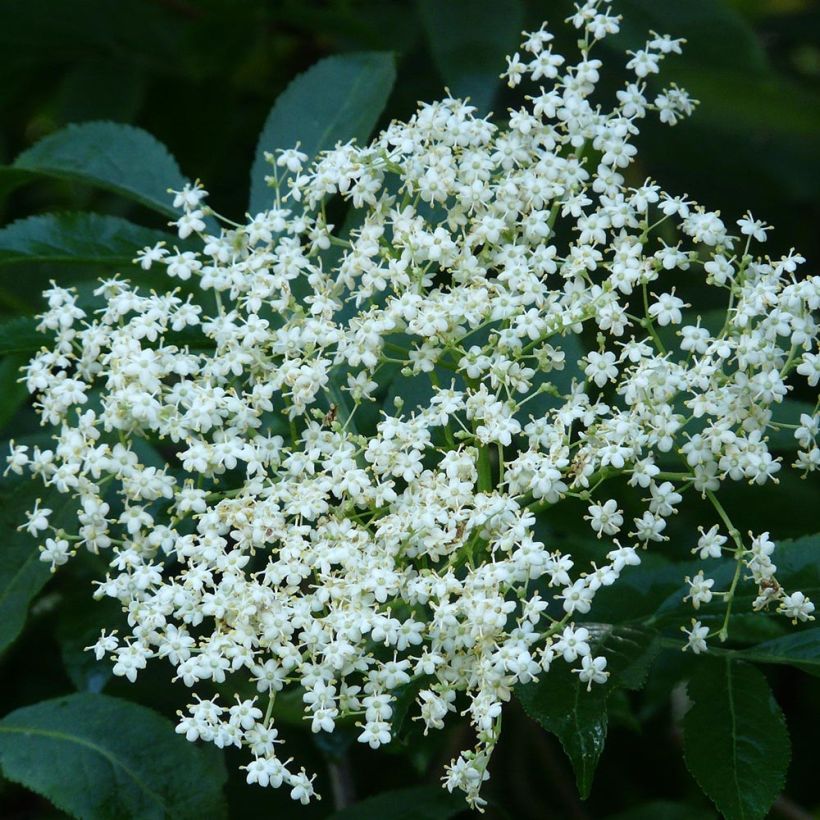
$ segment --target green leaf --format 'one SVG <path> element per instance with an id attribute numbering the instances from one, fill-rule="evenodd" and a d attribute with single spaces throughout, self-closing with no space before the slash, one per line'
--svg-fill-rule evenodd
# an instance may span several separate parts
<path id="1" fill-rule="evenodd" d="M 436 785 L 390 791 L 368 798 L 331 815 L 327 820 L 382 820 L 388 817 L 392 820 L 446 820 L 466 810 L 463 798 L 456 794 L 451 794 Z"/>
<path id="2" fill-rule="evenodd" d="M 291 148 L 300 142 L 300 149 L 312 159 L 320 152 L 332 148 L 336 143 L 355 139 L 361 142 L 367 139 L 382 112 L 395 80 L 394 58 L 389 52 L 360 52 L 333 56 L 323 59 L 294 79 L 276 101 L 268 116 L 261 132 L 251 172 L 249 210 L 253 214 L 271 207 L 273 194 L 265 179 L 273 170 L 264 157 L 265 152 Z"/>
<path id="3" fill-rule="evenodd" d="M 667 597 L 659 603 L 654 613 L 643 622 L 658 627 L 676 626 L 689 621 L 692 611 L 691 604 L 683 601 L 687 588 L 683 580 L 685 575 L 693 575 L 699 568 L 705 568 L 706 576 L 715 579 L 715 589 L 727 589 L 737 566 L 732 559 L 712 563 L 696 561 L 670 565 L 655 572 L 642 573 L 639 566 L 634 573 L 624 574 L 624 582 L 628 584 L 647 584 L 654 604 L 660 592 L 667 592 Z M 778 540 L 771 557 L 777 568 L 777 580 L 788 591 L 800 590 L 813 599 L 820 597 L 820 535 L 814 534 L 795 539 Z M 747 582 L 739 585 L 734 598 L 734 609 L 736 613 L 750 612 L 757 593 L 757 585 Z M 720 601 L 715 600 L 700 610 L 698 617 L 705 624 L 723 617 L 723 606 Z M 607 615 L 611 617 L 613 599 L 611 595 L 603 598 Z M 626 596 L 638 599 L 642 591 L 634 587 Z M 769 505 L 761 514 L 771 514 L 776 511 Z M 636 613 L 630 611 L 626 617 L 636 617 Z M 754 491 L 746 487 L 747 494 Z"/>
<path id="4" fill-rule="evenodd" d="M 25 624 L 29 604 L 50 578 L 49 566 L 39 560 L 38 540 L 27 533 L 18 531 L 17 527 L 26 522 L 24 511 L 32 509 L 37 498 L 43 499 L 40 506 L 52 509 L 51 523 L 58 526 L 75 506 L 69 495 L 62 495 L 53 489 L 45 488 L 37 482 L 28 480 L 20 483 L 10 492 L 0 494 L 0 537 L 2 544 L 0 551 L 0 654 L 16 639 Z"/>
<path id="5" fill-rule="evenodd" d="M 686 574 L 694 574 L 702 563 L 690 562 L 669 564 L 660 562 L 659 557 L 650 553 L 642 557 L 642 565 L 628 568 L 619 580 L 620 590 L 614 586 L 601 588 L 596 595 L 596 616 L 614 622 L 641 621 L 654 626 L 660 611 L 670 607 L 687 607 L 682 602 L 685 585 L 683 580 Z"/>
<path id="6" fill-rule="evenodd" d="M 563 395 L 570 392 L 573 379 L 579 382 L 585 378 L 581 361 L 585 351 L 579 336 L 568 332 L 566 335 L 553 337 L 547 340 L 550 345 L 565 354 L 563 369 L 544 372 L 538 369 L 532 380 L 532 391 L 536 390 L 544 385 L 549 385 Z M 524 423 L 531 417 L 536 418 L 546 415 L 548 409 L 556 408 L 560 401 L 548 393 L 542 393 L 526 404 L 517 414 L 517 418 Z"/>
<path id="7" fill-rule="evenodd" d="M 180 189 L 186 182 L 177 163 L 164 145 L 146 131 L 129 125 L 110 122 L 97 121 L 76 125 L 70 125 L 46 137 L 18 156 L 11 167 L 0 169 L 0 190 L 3 186 L 2 176 L 7 176 L 6 187 L 14 187 L 38 176 L 52 177 L 91 185 L 119 194 L 167 216 L 177 217 L 167 192 L 169 188 Z"/>
<path id="8" fill-rule="evenodd" d="M 13 318 L 0 321 L 0 355 L 36 352 L 48 342 L 47 336 L 38 332 L 36 328 L 37 322 L 33 317 L 23 316 L 18 316 Z"/>
<path id="9" fill-rule="evenodd" d="M 737 650 L 733 655 L 744 659 L 758 662 L 790 665 L 816 676 L 820 676 L 820 627 L 815 627 L 770 640 L 766 641 L 748 649 Z"/>
<path id="10" fill-rule="evenodd" d="M 501 82 L 499 75 L 505 64 L 504 57 L 516 51 L 523 23 L 523 7 L 520 0 L 450 0 L 446 3 L 435 0 L 421 0 L 419 6 L 432 56 L 444 81 L 453 95 L 460 98 L 468 97 L 482 115 L 489 111 Z"/>
<path id="11" fill-rule="evenodd" d="M 582 625 L 591 632 L 589 642 L 593 655 L 606 655 L 610 677 L 606 684 L 594 685 L 590 691 L 561 659 L 556 660 L 553 667 L 538 682 L 516 687 L 516 694 L 527 713 L 549 731 L 557 736 L 573 766 L 579 791 L 583 799 L 589 795 L 595 770 L 605 744 L 608 721 L 606 700 L 615 688 L 637 689 L 643 685 L 650 666 L 658 650 L 656 635 L 651 631 L 634 627 L 587 623 Z"/>
<path id="12" fill-rule="evenodd" d="M 539 683 L 531 683 L 517 690 L 517 696 L 522 703 L 527 713 L 558 738 L 573 766 L 579 793 L 585 798 L 590 792 L 595 771 L 606 740 L 608 718 L 606 706 L 606 695 L 597 689 L 589 692 L 578 684 L 578 676 L 570 673 L 569 668 L 552 669 Z"/>
<path id="13" fill-rule="evenodd" d="M 119 602 L 112 599 L 91 602 L 88 597 L 89 583 L 77 583 L 64 592 L 58 610 L 58 617 L 53 633 L 58 643 L 63 667 L 78 692 L 100 693 L 113 677 L 111 661 L 106 657 L 98 661 L 94 653 L 85 649 L 97 641 L 103 628 L 109 633 L 115 626 L 121 633 L 127 626 Z"/>
<path id="14" fill-rule="evenodd" d="M 687 685 L 687 693 L 693 703 L 683 720 L 685 761 L 690 771 L 702 789 L 728 820 L 762 820 L 783 787 L 790 756 L 790 744 L 784 717 L 773 697 L 763 674 L 752 666 L 723 659 L 719 661 L 703 660 Z"/>
<path id="15" fill-rule="evenodd" d="M 0 361 L 0 393 L 4 397 L 0 405 L 0 430 L 4 428 L 14 416 L 18 409 L 28 398 L 29 394 L 25 384 L 19 381 L 21 375 L 20 369 L 27 361 L 27 355 L 15 354 L 3 357 Z"/>
<path id="16" fill-rule="evenodd" d="M 101 820 L 131 817 L 143 820 L 171 818 L 218 818 L 226 816 L 221 790 L 226 778 L 221 756 L 215 750 L 199 748 L 175 733 L 172 723 L 148 708 L 113 697 L 83 693 L 50 700 L 16 710 L 0 721 L 0 766 L 5 777 L 43 795 L 62 810 L 80 819 Z"/>
<path id="17" fill-rule="evenodd" d="M 120 217 L 80 212 L 76 213 L 44 214 L 21 219 L 0 229 L 0 266 L 29 262 L 105 264 L 113 266 L 130 265 L 139 249 L 162 240 L 174 242 L 173 236 L 137 225 Z"/>
<path id="18" fill-rule="evenodd" d="M 701 807 L 694 807 L 681 803 L 666 801 L 652 801 L 613 815 L 607 815 L 606 820 L 705 820 L 714 816 L 711 814 L 705 814 Z"/>

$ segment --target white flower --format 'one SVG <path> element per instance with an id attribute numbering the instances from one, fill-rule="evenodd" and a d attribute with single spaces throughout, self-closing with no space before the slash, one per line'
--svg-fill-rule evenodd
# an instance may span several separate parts
<path id="1" fill-rule="evenodd" d="M 590 647 L 588 643 L 589 633 L 586 628 L 580 627 L 576 629 L 573 624 L 565 628 L 560 638 L 553 646 L 555 652 L 562 655 L 567 664 L 572 662 L 578 657 L 590 654 Z"/>
<path id="2" fill-rule="evenodd" d="M 164 246 L 164 242 L 160 242 L 153 246 L 148 246 L 137 252 L 137 256 L 133 261 L 140 264 L 140 267 L 144 270 L 149 270 L 155 262 L 160 262 L 168 254 L 168 250 Z"/>
<path id="3" fill-rule="evenodd" d="M 691 629 L 687 629 L 683 627 L 680 628 L 687 636 L 687 645 L 682 649 L 691 649 L 695 655 L 708 651 L 706 640 L 709 633 L 709 628 L 702 625 L 700 621 L 692 618 Z"/>
<path id="4" fill-rule="evenodd" d="M 718 558 L 722 556 L 722 548 L 728 539 L 724 536 L 720 535 L 718 525 L 713 525 L 707 532 L 703 532 L 703 527 L 699 528 L 701 535 L 697 547 L 692 549 L 692 553 L 697 553 L 701 560 L 711 557 Z"/>
<path id="5" fill-rule="evenodd" d="M 623 523 L 622 511 L 618 509 L 617 501 L 612 498 L 601 504 L 593 504 L 588 507 L 589 515 L 584 517 L 590 521 L 590 525 L 599 538 L 604 534 L 609 535 L 613 535 L 618 532 Z"/>
<path id="6" fill-rule="evenodd" d="M 587 364 L 584 371 L 587 377 L 599 387 L 605 386 L 607 382 L 616 378 L 618 374 L 618 370 L 615 364 L 616 359 L 615 353 L 608 351 L 602 354 L 591 352 L 587 354 Z"/>
<path id="7" fill-rule="evenodd" d="M 571 585 L 565 588 L 559 597 L 564 599 L 563 607 L 565 612 L 569 614 L 576 612 L 583 614 L 588 613 L 591 607 L 591 603 L 594 593 L 585 582 L 583 579 L 579 579 Z"/>
<path id="8" fill-rule="evenodd" d="M 582 664 L 581 669 L 573 669 L 572 672 L 577 673 L 581 682 L 587 684 L 587 690 L 591 690 L 593 683 L 601 684 L 605 683 L 610 673 L 606 671 L 607 661 L 606 657 L 600 656 L 594 658 L 589 655 L 584 655 L 581 659 Z"/>
<path id="9" fill-rule="evenodd" d="M 767 231 L 771 230 L 771 226 L 767 226 L 764 222 L 754 219 L 750 212 L 736 222 L 740 228 L 741 234 L 748 236 L 759 242 L 765 242 L 767 238 Z"/>
<path id="10" fill-rule="evenodd" d="M 32 536 L 36 536 L 38 532 L 47 530 L 49 527 L 49 518 L 53 511 L 48 508 L 40 508 L 40 499 L 36 499 L 35 506 L 32 511 L 26 511 L 26 515 L 28 520 L 24 526 L 26 531 Z"/>
<path id="11" fill-rule="evenodd" d="M 6 472 L 31 475 L 68 503 L 57 532 L 39 501 L 20 528 L 45 541 L 40 558 L 57 567 L 85 548 L 107 565 L 93 597 L 113 599 L 128 615 L 125 634 L 104 633 L 90 649 L 130 682 L 151 662 L 169 663 L 176 685 L 191 687 L 191 703 L 176 728 L 184 737 L 242 750 L 247 782 L 287 789 L 301 803 L 317 798 L 310 775 L 273 750 L 281 742 L 267 706 L 279 692 L 300 702 L 312 732 L 333 732 L 341 721 L 358 720 L 358 741 L 374 748 L 391 743 L 396 692 L 418 676 L 426 678 L 413 709 L 427 731 L 442 729 L 463 701 L 477 744 L 447 765 L 443 783 L 479 808 L 504 702 L 513 688 L 580 658 L 579 680 L 590 688 L 607 680 L 606 656 L 594 657 L 588 628 L 565 622 L 594 612 L 597 591 L 621 583 L 647 547 L 661 549 L 685 490 L 712 505 L 735 542 L 741 538 L 718 501 L 724 482 L 771 483 L 783 465 L 771 446 L 775 407 L 797 386 L 818 386 L 818 280 L 796 273 L 803 257 L 755 258 L 731 236 L 721 215 L 648 179 L 634 187 L 639 127 L 650 110 L 670 125 L 692 112 L 694 101 L 674 85 L 649 96 L 641 78 L 654 74 L 682 42 L 654 32 L 627 64 L 637 77 L 608 106 L 598 85 L 612 67 L 588 46 L 619 30 L 619 19 L 597 0 L 584 0 L 569 20 L 581 35 L 579 58 L 560 53 L 546 28 L 528 34 L 504 73 L 510 85 L 537 83 L 503 122 L 477 117 L 473 106 L 452 97 L 421 106 L 407 122 L 393 121 L 368 144 L 342 143 L 312 159 L 295 145 L 271 153 L 271 206 L 221 228 L 199 182 L 173 194 L 184 251 L 158 244 L 135 253 L 140 268 L 167 271 L 168 287 L 149 290 L 116 276 L 101 282 L 87 311 L 74 290 L 51 283 L 37 327 L 50 339 L 22 371 L 51 442 L 10 446 Z M 757 584 L 756 609 L 772 604 L 794 621 L 810 620 L 815 606 L 801 593 L 786 595 L 778 583 L 773 540 L 763 532 L 731 552 L 741 564 L 738 584 Z M 597 562 L 581 560 L 570 539 L 542 543 L 537 513 L 563 503 L 571 516 L 580 498 L 594 534 L 612 539 Z M 666 283 L 677 270 L 703 279 L 732 310 L 708 327 Z M 804 413 L 795 429 L 798 470 L 820 470 L 817 414 Z M 693 607 L 729 597 L 700 572 L 687 582 Z M 703 559 L 724 555 L 727 538 L 713 525 L 692 550 Z M 342 232 L 325 219 L 331 198 L 347 209 L 356 229 Z M 739 222 L 742 235 L 763 242 L 768 228 L 748 215 Z M 696 621 L 686 633 L 693 653 L 705 651 L 706 628 Z M 550 620 L 543 588 L 550 587 L 567 618 Z M 678 240 L 667 246 L 653 228 L 663 222 Z M 230 706 L 204 694 L 216 684 Z M 683 325 L 678 335 L 658 333 L 656 326 Z M 635 531 L 622 534 L 626 508 Z"/>
<path id="12" fill-rule="evenodd" d="M 814 620 L 813 613 L 815 609 L 815 605 L 801 592 L 797 591 L 789 595 L 785 595 L 782 599 L 778 610 L 791 619 L 794 623 Z"/>
<path id="13" fill-rule="evenodd" d="M 68 560 L 70 556 L 70 546 L 68 541 L 63 538 L 47 538 L 45 541 L 45 546 L 41 547 L 40 560 L 50 563 L 52 571 L 58 566 L 65 564 Z"/>
<path id="14" fill-rule="evenodd" d="M 664 326 L 671 324 L 679 324 L 682 320 L 681 308 L 686 307 L 685 303 L 679 298 L 674 295 L 674 290 L 670 293 L 663 293 L 656 296 L 656 302 L 649 306 L 649 315 L 656 319 L 659 325 Z"/>
<path id="15" fill-rule="evenodd" d="M 205 230 L 206 224 L 203 218 L 204 212 L 200 210 L 193 210 L 184 214 L 177 220 L 168 224 L 176 226 L 178 235 L 182 240 L 188 237 L 193 233 L 198 233 Z"/>
<path id="16" fill-rule="evenodd" d="M 691 599 L 693 607 L 697 610 L 701 604 L 709 603 L 713 597 L 712 588 L 714 584 L 714 579 L 705 579 L 701 569 L 692 580 L 688 576 L 684 579 L 690 587 L 689 593 L 684 597 L 684 601 Z"/>

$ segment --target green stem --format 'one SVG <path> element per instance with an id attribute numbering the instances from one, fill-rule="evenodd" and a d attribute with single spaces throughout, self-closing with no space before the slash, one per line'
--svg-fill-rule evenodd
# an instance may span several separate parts
<path id="1" fill-rule="evenodd" d="M 643 301 L 645 316 L 641 321 L 641 325 L 648 331 L 660 353 L 664 356 L 667 352 L 657 333 L 649 313 L 648 294 L 646 282 L 642 284 Z"/>
<path id="2" fill-rule="evenodd" d="M 452 429 L 449 422 L 449 416 L 444 425 L 444 429 L 445 437 L 450 448 L 454 450 L 458 448 L 457 447 Z M 431 383 L 437 390 L 441 390 L 440 381 L 437 375 L 433 369 L 429 374 L 429 376 Z"/>
<path id="3" fill-rule="evenodd" d="M 478 451 L 478 488 L 480 492 L 490 492 L 492 489 L 492 479 L 489 449 L 485 446 L 479 446 Z"/>
<path id="4" fill-rule="evenodd" d="M 745 549 L 739 531 L 734 525 L 722 505 L 718 500 L 713 491 L 707 490 L 706 495 L 724 523 L 736 546 L 734 557 L 736 562 L 736 567 L 729 590 L 723 595 L 726 603 L 726 610 L 722 624 L 717 634 L 721 642 L 725 641 L 728 636 L 728 626 L 736 590 L 740 577 L 742 568 L 741 557 Z"/>

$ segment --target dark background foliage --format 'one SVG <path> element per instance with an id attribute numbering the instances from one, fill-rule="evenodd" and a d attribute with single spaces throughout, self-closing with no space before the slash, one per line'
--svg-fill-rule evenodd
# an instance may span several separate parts
<path id="1" fill-rule="evenodd" d="M 214 207 L 234 219 L 243 217 L 257 138 L 273 101 L 296 75 L 327 55 L 364 50 L 393 51 L 399 75 L 383 119 L 410 116 L 418 100 L 438 98 L 446 81 L 454 93 L 468 93 L 483 109 L 500 111 L 517 100 L 496 80 L 505 54 L 516 48 L 518 30 L 564 19 L 572 5 L 558 0 L 421 0 L 415 3 L 396 0 L 281 0 L 0 0 L 0 164 L 10 164 L 20 152 L 69 123 L 103 120 L 139 125 L 168 146 L 187 176 L 204 180 Z M 725 213 L 729 225 L 747 209 L 774 225 L 772 253 L 798 247 L 815 273 L 820 257 L 817 186 L 820 170 L 820 12 L 807 0 L 626 0 L 616 5 L 628 22 L 612 47 L 638 44 L 650 28 L 689 39 L 685 57 L 667 60 L 663 81 L 676 80 L 702 102 L 694 118 L 671 129 L 649 124 L 639 141 L 639 163 L 630 172 L 635 183 L 648 175 Z M 560 745 L 513 703 L 505 715 L 503 737 L 492 766 L 489 817 L 675 819 L 715 816 L 682 761 L 681 715 L 686 705 L 678 682 L 686 678 L 692 658 L 664 648 L 640 694 L 620 689 L 609 700 L 609 736 L 590 798 L 582 802 Z M 118 616 L 87 605 L 96 568 L 79 560 L 72 574 L 58 574 L 35 602 L 21 638 L 0 657 L 1 713 L 71 692 L 104 692 L 146 705 L 172 718 L 187 694 L 169 684 L 164 670 L 149 670 L 136 686 L 117 680 L 80 650 Z M 458 725 L 431 739 L 410 731 L 402 743 L 376 754 L 354 742 L 344 729 L 321 745 L 295 719 L 284 731 L 294 754 L 319 771 L 325 801 L 305 809 L 292 805 L 286 795 L 245 786 L 235 767 L 242 761 L 227 752 L 229 817 L 327 817 L 332 811 L 330 775 L 350 781 L 359 799 L 389 789 L 436 782 L 442 766 L 465 740 L 465 728 Z M 816 776 L 816 728 L 820 723 L 818 680 L 787 666 L 767 666 L 765 672 L 786 717 L 794 745 L 787 783 L 770 816 L 800 819 L 820 810 Z M 0 168 L 0 225 L 41 212 L 88 210 L 125 216 L 148 227 L 163 227 L 163 219 L 119 197 L 66 181 L 42 180 L 20 187 Z M 82 282 L 111 271 L 91 261 L 61 264 L 58 272 L 35 259 L 11 265 L 0 258 L 0 322 L 36 312 L 47 280 Z M 746 504 L 744 524 L 791 538 L 816 529 L 816 491 L 798 485 L 787 501 L 759 492 Z M 35 432 L 36 420 L 15 380 L 21 356 L 12 352 L 0 360 L 0 440 Z M 62 817 L 47 801 L 0 779 L 0 818 Z M 23 509 L 3 495 L 5 534 Z M 749 624 L 750 643 L 776 636 Z M 406 818 L 450 816 L 422 806 Z M 623 75 L 608 69 L 603 85 L 617 88 Z M 558 47 L 571 48 L 572 38 L 562 31 Z M 684 557 L 690 541 L 682 537 L 677 553 Z M 377 806 L 368 817 L 390 816 Z"/>

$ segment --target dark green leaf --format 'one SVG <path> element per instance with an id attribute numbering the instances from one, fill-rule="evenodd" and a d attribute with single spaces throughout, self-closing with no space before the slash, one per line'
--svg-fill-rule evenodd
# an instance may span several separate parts
<path id="1" fill-rule="evenodd" d="M 147 245 L 152 245 L 161 240 L 173 242 L 175 237 L 137 225 L 119 217 L 92 213 L 63 213 L 38 215 L 19 220 L 0 229 L 0 266 L 28 262 L 107 264 L 112 266 L 130 265 L 137 251 Z"/>
<path id="2" fill-rule="evenodd" d="M 704 659 L 687 685 L 687 693 L 693 704 L 683 720 L 685 760 L 689 769 L 703 790 L 728 820 L 758 820 L 764 818 L 783 786 L 790 756 L 790 743 L 783 715 L 773 697 L 763 674 L 752 666 L 724 659 L 717 661 Z"/>
<path id="3" fill-rule="evenodd" d="M 363 800 L 331 815 L 327 820 L 383 820 L 388 817 L 392 820 L 446 820 L 465 810 L 464 799 L 457 794 L 450 794 L 439 786 L 423 786 L 386 792 Z"/>
<path id="4" fill-rule="evenodd" d="M 19 381 L 21 376 L 20 369 L 27 361 L 27 355 L 14 354 L 0 359 L 0 394 L 3 398 L 0 404 L 0 429 L 4 428 L 13 417 L 17 410 L 28 398 L 29 394 L 25 384 Z"/>
<path id="5" fill-rule="evenodd" d="M 180 168 L 165 146 L 147 132 L 133 126 L 118 123 L 98 121 L 68 126 L 46 137 L 18 156 L 10 170 L 13 185 L 22 184 L 27 178 L 18 172 L 54 177 L 91 185 L 120 194 L 168 216 L 177 216 L 171 205 L 171 198 L 167 192 L 169 188 L 180 189 L 185 183 Z"/>
<path id="6" fill-rule="evenodd" d="M 60 653 L 65 671 L 78 691 L 100 693 L 112 678 L 112 665 L 108 657 L 97 660 L 94 653 L 85 649 L 97 641 L 103 628 L 109 633 L 115 626 L 121 633 L 127 626 L 118 601 L 111 599 L 92 601 L 89 597 L 91 582 L 80 583 L 75 581 L 60 602 L 58 619 L 54 633 L 60 648 Z"/>
<path id="7" fill-rule="evenodd" d="M 613 815 L 607 815 L 606 820 L 706 820 L 715 816 L 711 813 L 705 814 L 702 808 L 689 806 L 685 804 L 666 801 L 653 801 Z"/>
<path id="8" fill-rule="evenodd" d="M 536 372 L 532 380 L 532 390 L 536 390 L 544 385 L 549 385 L 551 391 L 556 390 L 562 395 L 569 393 L 573 380 L 580 381 L 584 379 L 583 368 L 581 364 L 581 359 L 585 352 L 580 339 L 576 334 L 569 333 L 563 336 L 557 336 L 547 340 L 556 350 L 564 351 L 565 356 L 563 369 L 544 372 L 540 370 Z M 518 412 L 517 416 L 523 423 L 531 417 L 537 418 L 546 414 L 547 410 L 553 408 L 558 404 L 558 400 L 549 393 L 542 393 L 530 401 Z"/>
<path id="9" fill-rule="evenodd" d="M 815 627 L 764 642 L 748 649 L 738 650 L 735 655 L 744 659 L 758 662 L 791 665 L 816 676 L 820 676 L 820 627 Z"/>
<path id="10" fill-rule="evenodd" d="M 608 720 L 606 700 L 616 687 L 631 689 L 641 688 L 658 648 L 655 634 L 649 630 L 600 624 L 583 624 L 590 632 L 590 645 L 593 655 L 605 655 L 610 678 L 605 685 L 594 685 L 590 691 L 561 659 L 555 661 L 553 668 L 537 682 L 517 687 L 516 694 L 527 712 L 546 729 L 557 736 L 573 765 L 580 794 L 585 798 L 590 792 L 595 769 L 605 744 Z"/>
<path id="11" fill-rule="evenodd" d="M 523 8 L 520 0 L 450 0 L 444 3 L 433 0 L 420 0 L 420 10 L 431 52 L 441 75 L 452 94 L 457 97 L 469 97 L 482 116 L 489 111 L 501 82 L 499 76 L 505 65 L 504 57 L 516 51 L 523 23 Z"/>
<path id="12" fill-rule="evenodd" d="M 651 600 L 656 602 L 658 593 L 666 591 L 668 596 L 657 606 L 654 614 L 644 622 L 656 626 L 671 626 L 686 622 L 692 611 L 691 604 L 683 601 L 687 588 L 682 578 L 687 574 L 692 575 L 700 568 L 706 566 L 706 574 L 715 580 L 715 589 L 727 589 L 736 567 L 734 560 L 714 562 L 710 568 L 701 561 L 688 562 L 667 567 L 655 573 L 642 574 L 640 566 L 633 575 L 624 573 L 624 581 L 646 585 L 653 593 Z M 777 568 L 777 580 L 788 591 L 800 590 L 812 598 L 820 597 L 820 535 L 809 535 L 801 538 L 778 540 L 771 557 Z M 752 603 L 757 594 L 757 586 L 748 582 L 739 584 L 736 594 L 734 608 L 737 613 L 752 611 Z M 710 615 L 722 618 L 723 606 L 718 600 L 700 610 L 699 619 L 708 624 Z M 772 512 L 771 506 L 763 512 Z M 612 603 L 607 596 L 605 603 Z"/>
<path id="13" fill-rule="evenodd" d="M 696 573 L 702 563 L 688 562 L 673 564 L 659 563 L 653 554 L 649 553 L 638 567 L 630 567 L 619 579 L 620 590 L 615 585 L 603 588 L 595 595 L 596 616 L 615 622 L 639 620 L 654 625 L 661 609 L 666 606 L 685 606 L 682 602 L 685 592 L 684 575 Z"/>
<path id="14" fill-rule="evenodd" d="M 48 342 L 48 337 L 36 330 L 37 321 L 32 317 L 22 316 L 0 321 L 0 355 L 36 352 Z"/>
<path id="15" fill-rule="evenodd" d="M 50 799 L 57 807 L 78 818 L 97 820 L 127 818 L 219 818 L 226 815 L 221 789 L 226 779 L 221 755 L 211 748 L 198 748 L 175 733 L 173 724 L 148 708 L 106 695 L 76 694 L 18 709 L 0 721 L 0 766 L 5 776 Z"/>
<path id="16" fill-rule="evenodd" d="M 19 187 L 37 179 L 37 174 L 10 166 L 0 166 L 0 198 Z"/>
<path id="17" fill-rule="evenodd" d="M 270 207 L 274 196 L 264 178 L 272 173 L 271 165 L 264 158 L 264 153 L 294 147 L 299 141 L 301 150 L 312 159 L 320 152 L 332 148 L 336 143 L 355 139 L 361 142 L 367 139 L 381 114 L 395 80 L 394 60 L 392 54 L 379 52 L 364 52 L 332 56 L 324 59 L 294 79 L 277 100 L 269 114 L 261 132 L 251 172 L 250 212 L 254 214 Z"/>
<path id="18" fill-rule="evenodd" d="M 608 721 L 605 694 L 597 689 L 589 692 L 578 684 L 578 676 L 571 674 L 567 667 L 552 670 L 537 683 L 531 683 L 518 689 L 517 696 L 530 716 L 537 720 L 545 729 L 557 736 L 573 766 L 579 792 L 583 798 L 590 793 L 594 773 L 605 744 Z"/>

